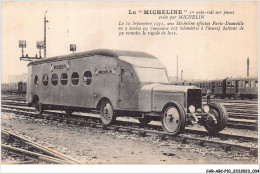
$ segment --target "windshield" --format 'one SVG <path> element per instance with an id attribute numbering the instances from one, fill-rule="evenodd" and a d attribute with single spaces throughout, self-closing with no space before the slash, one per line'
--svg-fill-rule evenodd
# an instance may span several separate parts
<path id="1" fill-rule="evenodd" d="M 148 68 L 136 68 L 136 71 L 138 75 L 141 82 L 151 82 L 155 83 L 153 82 L 162 83 L 169 83 L 165 70 L 165 69 Z"/>

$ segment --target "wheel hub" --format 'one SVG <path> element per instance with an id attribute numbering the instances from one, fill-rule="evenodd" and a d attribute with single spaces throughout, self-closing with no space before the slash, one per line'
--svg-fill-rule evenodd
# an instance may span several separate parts
<path id="1" fill-rule="evenodd" d="M 112 109 L 110 105 L 108 104 L 106 104 L 104 108 L 104 114 L 106 119 L 110 120 L 111 118 L 111 114 L 112 110 L 111 112 Z"/>
<path id="2" fill-rule="evenodd" d="M 179 121 L 180 117 L 179 113 L 177 109 L 173 107 L 168 108 L 165 112 L 164 119 L 164 125 L 165 129 L 169 132 L 174 132 L 179 129 Z"/>
<path id="3" fill-rule="evenodd" d="M 212 109 L 209 113 L 209 115 L 207 117 L 206 122 L 208 126 L 213 127 L 217 125 L 218 121 L 217 121 L 219 117 L 219 116 L 218 112 L 214 109 Z"/>

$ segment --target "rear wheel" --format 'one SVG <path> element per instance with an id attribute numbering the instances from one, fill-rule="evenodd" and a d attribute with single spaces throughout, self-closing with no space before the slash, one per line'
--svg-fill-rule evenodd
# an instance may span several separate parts
<path id="1" fill-rule="evenodd" d="M 185 124 L 186 120 L 184 108 L 178 103 L 173 103 L 165 108 L 163 112 L 162 120 L 161 120 L 164 131 L 172 135 L 176 135 L 184 131 L 185 127 Z"/>
<path id="2" fill-rule="evenodd" d="M 210 103 L 209 105 L 210 109 L 209 113 L 213 115 L 215 117 L 216 121 L 215 121 L 210 117 L 208 117 L 205 121 L 204 126 L 207 131 L 211 133 L 217 133 L 221 131 L 226 127 L 228 119 L 228 115 L 226 110 L 224 106 L 219 103 Z"/>
<path id="3" fill-rule="evenodd" d="M 113 123 L 116 119 L 116 116 L 115 118 L 113 107 L 110 101 L 108 100 L 103 100 L 101 104 L 100 111 L 101 120 L 104 125 L 109 125 Z"/>
<path id="4" fill-rule="evenodd" d="M 44 106 L 40 103 L 39 99 L 37 102 L 36 100 L 35 106 L 35 110 L 38 115 L 42 115 L 44 110 L 43 107 Z"/>

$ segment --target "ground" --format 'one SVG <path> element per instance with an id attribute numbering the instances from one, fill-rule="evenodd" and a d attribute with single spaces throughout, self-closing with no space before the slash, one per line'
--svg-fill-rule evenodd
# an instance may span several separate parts
<path id="1" fill-rule="evenodd" d="M 25 137 L 38 143 L 67 155 L 77 160 L 83 164 L 181 164 L 257 164 L 257 158 L 251 156 L 247 153 L 233 152 L 226 152 L 221 149 L 202 147 L 192 144 L 182 144 L 172 140 L 162 141 L 157 137 L 139 137 L 138 135 L 105 130 L 95 128 L 85 127 L 63 123 L 59 123 L 54 121 L 30 118 L 22 116 L 18 116 L 12 113 L 2 113 L 2 129 L 6 129 Z"/>

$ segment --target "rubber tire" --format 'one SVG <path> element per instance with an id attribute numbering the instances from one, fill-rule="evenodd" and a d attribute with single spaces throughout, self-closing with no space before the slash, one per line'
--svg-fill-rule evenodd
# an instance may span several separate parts
<path id="1" fill-rule="evenodd" d="M 216 125 L 212 127 L 211 127 L 205 123 L 204 124 L 205 129 L 210 133 L 215 134 L 223 130 L 227 125 L 228 119 L 228 115 L 226 110 L 224 106 L 221 104 L 217 102 L 213 103 L 211 103 L 209 104 L 210 110 L 210 112 L 214 112 L 216 111 L 218 113 L 219 117 L 220 118 L 216 118 L 218 121 Z M 212 110 L 214 111 L 211 111 Z"/>
<path id="2" fill-rule="evenodd" d="M 180 103 L 176 102 L 172 102 L 172 103 L 165 107 L 164 106 L 163 113 L 161 121 L 162 126 L 165 132 L 171 135 L 177 135 L 181 133 L 185 130 L 186 120 L 186 116 L 185 111 L 183 107 Z M 178 126 L 179 126 L 177 130 L 173 132 L 169 132 L 165 127 L 164 123 L 164 119 L 165 113 L 170 107 L 175 107 L 177 110 L 180 116 L 180 122 Z"/>
<path id="3" fill-rule="evenodd" d="M 36 114 L 41 115 L 42 115 L 44 110 L 43 106 L 40 102 L 39 99 L 37 102 L 36 100 L 35 106 L 35 110 Z"/>
<path id="4" fill-rule="evenodd" d="M 152 120 L 153 119 L 149 117 L 145 117 L 143 118 L 139 118 L 138 121 L 139 121 L 141 125 L 145 126 L 149 124 Z"/>
<path id="5" fill-rule="evenodd" d="M 100 114 L 101 120 L 104 125 L 110 125 L 115 122 L 116 118 L 115 114 L 114 113 L 113 107 L 110 101 L 108 100 L 103 100 L 100 107 Z M 110 104 L 112 109 L 112 119 L 110 120 L 105 119 L 103 115 L 104 115 L 104 108 L 106 104 Z"/>

